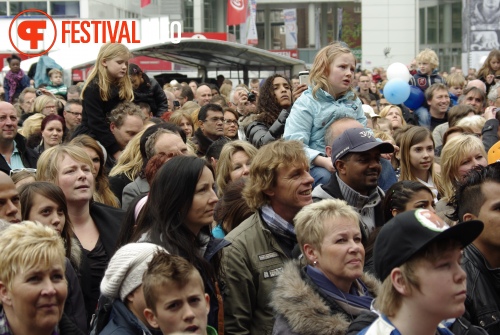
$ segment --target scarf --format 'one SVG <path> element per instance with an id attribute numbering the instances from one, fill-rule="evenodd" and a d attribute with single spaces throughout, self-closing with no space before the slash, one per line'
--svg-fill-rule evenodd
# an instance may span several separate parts
<path id="1" fill-rule="evenodd" d="M 306 273 L 317 286 L 327 295 L 331 297 L 335 300 L 353 307 L 369 310 L 373 299 L 364 283 L 359 280 L 354 281 L 358 285 L 352 285 L 349 293 L 344 293 L 333 284 L 320 270 L 308 265 L 306 268 Z"/>
<path id="2" fill-rule="evenodd" d="M 5 314 L 3 309 L 0 309 L 0 335 L 13 335 L 13 333 L 9 326 L 8 321 Z M 57 325 L 56 327 L 52 333 L 52 335 L 60 335 Z"/>
<path id="3" fill-rule="evenodd" d="M 12 103 L 13 98 L 15 94 L 17 87 L 21 80 L 24 76 L 25 75 L 22 69 L 17 73 L 14 73 L 11 71 L 8 72 L 5 78 L 9 84 L 9 102 Z"/>
<path id="4" fill-rule="evenodd" d="M 269 205 L 265 205 L 261 207 L 262 219 L 269 227 L 274 234 L 280 237 L 280 242 L 285 244 L 290 251 L 292 250 L 297 242 L 294 226 L 285 220 L 276 213 L 274 211 Z"/>

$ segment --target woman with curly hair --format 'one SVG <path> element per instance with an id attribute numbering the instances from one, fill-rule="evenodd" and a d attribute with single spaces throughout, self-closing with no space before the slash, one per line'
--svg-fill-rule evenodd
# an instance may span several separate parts
<path id="1" fill-rule="evenodd" d="M 268 143 L 280 138 L 283 134 L 286 120 L 289 114 L 292 103 L 292 97 L 291 84 L 289 80 L 280 74 L 274 74 L 266 79 L 260 89 L 257 110 L 259 114 L 254 122 L 251 123 L 246 127 L 245 132 L 248 141 L 258 148 Z"/>

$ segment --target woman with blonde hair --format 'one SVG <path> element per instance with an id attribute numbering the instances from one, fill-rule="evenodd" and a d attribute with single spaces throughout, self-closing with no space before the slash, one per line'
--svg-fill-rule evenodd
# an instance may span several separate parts
<path id="1" fill-rule="evenodd" d="M 482 136 L 482 130 L 486 122 L 485 118 L 479 115 L 471 115 L 473 116 L 468 116 L 461 119 L 457 122 L 457 126 L 468 127 L 472 129 L 474 134 L 479 137 L 481 138 Z"/>
<path id="2" fill-rule="evenodd" d="M 225 83 L 221 85 L 220 90 L 220 94 L 226 98 L 227 99 L 229 99 L 231 91 L 232 91 L 232 86 L 229 84 Z"/>
<path id="3" fill-rule="evenodd" d="M 31 221 L 24 221 L 19 224 L 11 225 L 0 234 L 0 246 L 2 253 L 0 260 L 0 323 L 3 334 L 9 334 L 13 335 L 24 334 L 50 335 L 83 334 L 68 317 L 64 312 L 64 306 L 68 294 L 67 279 L 65 275 L 66 262 L 64 245 L 62 240 L 54 229 L 42 225 Z"/>
<path id="4" fill-rule="evenodd" d="M 180 127 L 185 133 L 187 138 L 191 138 L 193 136 L 194 130 L 193 122 L 191 114 L 188 111 L 181 109 L 171 114 L 169 121 L 169 122 L 174 124 Z"/>
<path id="5" fill-rule="evenodd" d="M 115 166 L 111 170 L 109 174 L 109 183 L 112 191 L 121 203 L 123 190 L 125 186 L 135 180 L 139 175 L 143 167 L 143 160 L 140 151 L 140 141 L 143 134 L 149 128 L 147 126 L 133 137 L 129 142 L 120 156 Z"/>
<path id="6" fill-rule="evenodd" d="M 46 116 L 40 113 L 34 113 L 36 114 L 31 114 L 31 116 L 25 119 L 23 123 L 23 127 L 19 130 L 19 133 L 25 137 L 27 139 L 33 135 L 36 134 L 40 134 L 41 132 L 41 124 L 43 119 Z M 22 115 L 26 115 L 28 114 L 24 114 Z"/>
<path id="7" fill-rule="evenodd" d="M 95 310 L 100 293 L 99 288 L 106 266 L 115 251 L 116 243 L 124 215 L 122 210 L 101 204 L 93 201 L 93 197 L 95 186 L 95 180 L 93 174 L 93 163 L 84 149 L 74 145 L 60 145 L 44 151 L 37 162 L 37 180 L 52 182 L 61 188 L 65 196 L 70 220 L 83 255 L 80 270 L 81 275 L 80 282 L 84 299 L 88 324 Z"/>
<path id="8" fill-rule="evenodd" d="M 458 184 L 470 170 L 478 166 L 487 166 L 487 156 L 482 142 L 477 136 L 469 134 L 464 134 L 451 138 L 444 146 L 441 155 L 441 184 L 443 192 L 443 197 L 436 203 L 436 210 L 439 216 L 449 223 L 453 223 L 447 216 L 454 212 L 453 208 L 447 205 L 448 203 L 455 194 L 456 188 Z"/>
<path id="9" fill-rule="evenodd" d="M 250 165 L 257 152 L 256 148 L 246 141 L 236 140 L 225 144 L 221 151 L 217 164 L 215 173 L 216 177 L 217 193 L 219 197 L 221 197 L 228 182 L 237 180 L 248 175 Z"/>
<path id="10" fill-rule="evenodd" d="M 392 126 L 393 130 L 395 130 L 403 127 L 407 124 L 403 116 L 401 108 L 397 106 L 393 105 L 389 105 L 389 106 L 384 107 L 380 113 L 380 117 L 385 118 L 391 121 Z"/>
<path id="11" fill-rule="evenodd" d="M 305 266 L 297 261 L 290 261 L 285 264 L 271 294 L 271 305 L 274 309 L 276 319 L 272 334 L 298 334 L 302 335 L 333 334 L 346 334 L 349 326 L 357 316 L 368 312 L 380 285 L 376 279 L 363 271 L 365 255 L 359 221 L 359 214 L 343 200 L 335 199 L 327 199 L 304 207 L 294 218 L 294 225 L 299 247 L 306 262 Z"/>
<path id="12" fill-rule="evenodd" d="M 84 149 L 92 160 L 94 169 L 93 173 L 96 185 L 93 200 L 109 206 L 119 208 L 119 203 L 117 198 L 109 187 L 109 181 L 105 172 L 105 158 L 103 150 L 100 144 L 88 135 L 81 135 L 72 139 L 69 144 L 75 145 Z"/>

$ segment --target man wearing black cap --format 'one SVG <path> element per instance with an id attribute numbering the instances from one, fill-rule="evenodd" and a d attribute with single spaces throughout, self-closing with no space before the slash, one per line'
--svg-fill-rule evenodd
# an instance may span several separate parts
<path id="1" fill-rule="evenodd" d="M 336 172 L 327 184 L 316 186 L 312 194 L 315 202 L 324 199 L 339 199 L 344 200 L 360 214 L 363 235 L 365 240 L 374 229 L 384 223 L 383 217 L 382 200 L 385 194 L 378 186 L 378 181 L 381 171 L 380 157 L 382 153 L 393 153 L 394 148 L 391 144 L 377 141 L 372 133 L 363 128 L 354 128 L 347 130 L 334 141 L 331 150 L 331 156 Z"/>
<path id="2" fill-rule="evenodd" d="M 465 303 L 466 309 L 465 317 L 474 325 L 482 327 L 491 335 L 500 333 L 500 211 L 500 163 L 496 162 L 486 167 L 477 168 L 469 172 L 458 188 L 453 202 L 455 209 L 455 219 L 467 221 L 476 219 L 484 222 L 484 230 L 475 241 L 464 250 L 464 259 L 463 266 L 467 276 L 467 298 Z"/>
<path id="3" fill-rule="evenodd" d="M 483 231 L 483 223 L 479 221 L 471 221 L 457 224 L 451 228 L 433 212 L 426 209 L 418 209 L 397 215 L 382 227 L 374 246 L 374 267 L 377 276 L 383 283 L 374 306 L 381 315 L 369 326 L 358 334 L 363 335 L 408 334 L 432 334 L 449 335 L 454 334 L 447 328 L 448 321 L 452 322 L 463 315 L 465 308 L 464 304 L 466 297 L 466 275 L 461 266 L 463 248 L 472 242 Z"/>

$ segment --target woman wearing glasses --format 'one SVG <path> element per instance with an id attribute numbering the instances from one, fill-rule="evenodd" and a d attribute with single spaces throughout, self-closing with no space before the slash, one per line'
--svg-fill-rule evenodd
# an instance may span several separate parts
<path id="1" fill-rule="evenodd" d="M 232 140 L 238 140 L 238 132 L 239 128 L 238 119 L 238 113 L 232 108 L 228 107 L 224 108 L 224 136 Z"/>
<path id="2" fill-rule="evenodd" d="M 32 109 L 30 113 L 26 113 L 21 116 L 21 120 L 20 124 L 23 124 L 26 119 L 38 113 L 42 114 L 45 116 L 52 114 L 57 114 L 58 110 L 59 103 L 57 99 L 56 100 L 53 96 L 45 95 L 46 94 L 36 97 L 33 103 Z"/>

